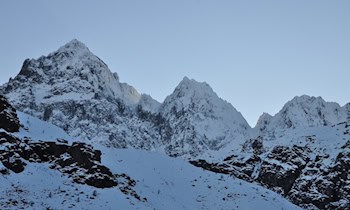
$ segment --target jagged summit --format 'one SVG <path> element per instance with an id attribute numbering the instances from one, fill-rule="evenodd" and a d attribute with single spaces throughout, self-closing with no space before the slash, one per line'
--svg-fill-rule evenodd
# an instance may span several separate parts
<path id="1" fill-rule="evenodd" d="M 59 50 L 68 49 L 77 49 L 88 50 L 88 48 L 84 43 L 80 41 L 75 38 L 76 39 L 73 39 L 69 42 L 65 44 L 65 45 L 60 48 L 59 49 Z"/>
<path id="2" fill-rule="evenodd" d="M 178 85 L 177 88 L 184 87 L 193 87 L 197 86 L 204 87 L 206 86 L 211 89 L 209 85 L 205 82 L 199 82 L 193 79 L 190 79 L 186 76 L 184 76 L 184 77 Z"/>
<path id="3" fill-rule="evenodd" d="M 184 109 L 186 110 L 190 108 L 194 108 L 200 106 L 204 109 L 204 105 L 209 103 L 214 104 L 217 102 L 225 102 L 221 99 L 220 99 L 210 86 L 204 82 L 198 82 L 193 79 L 189 79 L 188 77 L 184 77 L 183 79 L 175 89 L 173 93 L 164 100 L 164 104 L 167 104 L 175 102 L 176 104 L 176 108 L 180 109 Z M 164 108 L 167 106 L 163 106 Z"/>
<path id="4" fill-rule="evenodd" d="M 179 112 L 184 111 L 188 111 L 194 113 L 203 113 L 206 117 L 210 117 L 214 118 L 218 117 L 217 114 L 224 114 L 218 118 L 223 118 L 230 117 L 236 122 L 244 127 L 250 127 L 246 121 L 241 114 L 231 104 L 224 100 L 219 97 L 209 85 L 205 82 L 199 82 L 193 79 L 189 79 L 188 77 L 184 77 L 183 79 L 175 89 L 173 93 L 166 98 L 162 105 L 162 112 L 166 112 L 177 111 Z"/>
<path id="5" fill-rule="evenodd" d="M 154 114 L 158 113 L 161 105 L 161 103 L 151 97 L 150 95 L 146 94 L 142 94 L 139 102 L 139 106 L 141 106 L 143 110 L 147 111 Z"/>
<path id="6" fill-rule="evenodd" d="M 176 153 L 173 155 L 182 155 L 182 153 L 191 153 L 195 156 L 206 150 L 219 150 L 233 142 L 239 143 L 244 140 L 250 129 L 250 127 L 241 114 L 229 103 L 220 98 L 206 82 L 198 82 L 192 79 L 185 77 L 175 89 L 173 93 L 166 98 L 160 109 L 161 114 L 169 121 L 174 134 L 170 142 L 173 145 L 171 153 Z"/>
<path id="7" fill-rule="evenodd" d="M 60 48 L 46 56 L 42 56 L 37 60 L 43 60 L 47 59 L 55 62 L 65 66 L 70 65 L 74 65 L 77 63 L 81 63 L 78 61 L 82 60 L 84 62 L 94 62 L 98 63 L 106 69 L 108 69 L 108 67 L 104 62 L 91 52 L 87 46 L 83 43 L 76 39 L 74 39 L 62 46 Z M 75 70 L 72 68 L 65 68 L 67 69 L 62 68 L 62 70 Z"/>
<path id="8" fill-rule="evenodd" d="M 273 117 L 263 116 L 262 117 L 257 124 L 256 128 L 262 130 L 298 128 L 301 127 L 312 127 L 334 125 L 334 124 L 342 122 L 346 120 L 346 114 L 345 109 L 338 104 L 334 102 L 326 102 L 323 98 L 319 97 L 315 97 L 306 95 L 297 96 L 285 104 L 283 108 Z"/>
<path id="9" fill-rule="evenodd" d="M 269 114 L 264 112 L 259 118 L 255 127 L 256 128 L 258 128 L 260 130 L 265 130 L 267 125 L 270 123 L 273 117 Z"/>
<path id="10" fill-rule="evenodd" d="M 322 97 L 318 96 L 318 97 L 306 95 L 305 94 L 300 96 L 295 96 L 293 99 L 288 102 L 287 102 L 285 106 L 289 106 L 291 104 L 309 104 L 313 103 L 322 104 L 327 103 Z"/>
<path id="11" fill-rule="evenodd" d="M 53 54 L 59 52 L 90 52 L 90 51 L 86 45 L 80 41 L 76 39 L 74 39 L 72 40 L 64 45 L 65 46 L 60 47 L 57 51 L 52 53 Z"/>
<path id="12" fill-rule="evenodd" d="M 199 82 L 194 79 L 189 79 L 186 75 L 175 89 L 180 89 L 187 88 L 185 89 L 196 91 L 201 90 L 203 92 L 214 92 L 210 86 L 205 82 Z"/>
<path id="13" fill-rule="evenodd" d="M 89 50 L 86 45 L 79 41 L 74 39 L 47 56 L 43 56 L 38 59 L 26 59 L 20 72 L 16 78 L 5 85 L 6 92 L 14 90 L 20 92 L 27 89 L 29 95 L 32 94 L 35 98 L 35 103 L 44 103 L 47 101 L 81 100 L 92 99 L 98 97 L 104 97 L 117 98 L 127 104 L 137 104 L 142 96 L 131 86 L 124 83 L 120 83 L 117 73 L 112 73 L 106 64 Z M 31 84 L 27 84 L 29 81 Z M 30 86 L 30 90 L 27 88 Z"/>

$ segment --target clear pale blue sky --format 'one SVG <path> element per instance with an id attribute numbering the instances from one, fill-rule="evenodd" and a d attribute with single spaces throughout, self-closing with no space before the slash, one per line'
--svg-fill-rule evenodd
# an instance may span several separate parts
<path id="1" fill-rule="evenodd" d="M 83 42 L 98 56 L 107 63 L 113 72 L 118 72 L 121 81 L 131 84 L 140 92 L 149 94 L 161 102 L 185 76 L 209 83 L 219 96 L 233 104 L 245 117 L 251 125 L 255 125 L 257 119 L 264 111 L 274 115 L 285 103 L 296 95 L 306 94 L 316 96 L 320 96 L 329 101 L 335 101 L 343 105 L 350 100 L 350 0 L 329 1 L 319 0 L 268 1 L 262 0 L 217 0 L 148 0 L 106 1 L 72 0 L 49 1 L 45 0 L 23 1 L 12 0 L 0 2 L 0 58 L 1 84 L 17 74 L 25 58 L 35 58 L 50 53 L 74 38 Z"/>

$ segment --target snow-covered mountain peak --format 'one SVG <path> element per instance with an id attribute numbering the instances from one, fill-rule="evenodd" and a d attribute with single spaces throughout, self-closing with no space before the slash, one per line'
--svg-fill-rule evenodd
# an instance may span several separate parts
<path id="1" fill-rule="evenodd" d="M 75 70 L 71 68 L 73 66 L 81 60 L 84 62 L 88 61 L 91 62 L 96 62 L 101 64 L 104 68 L 108 69 L 108 66 L 101 60 L 91 52 L 87 46 L 83 43 L 76 39 L 74 39 L 62 46 L 60 48 L 46 56 L 43 56 L 38 60 L 43 59 L 43 60 L 47 59 L 64 66 L 69 68 L 63 69 L 61 70 Z"/>
<path id="2" fill-rule="evenodd" d="M 172 154 L 177 155 L 182 155 L 182 153 L 189 153 L 196 156 L 202 153 L 207 149 L 216 151 L 222 149 L 229 144 L 238 144 L 244 141 L 250 127 L 241 114 L 229 103 L 220 98 L 206 82 L 198 82 L 192 79 L 185 77 L 175 89 L 173 93 L 166 98 L 160 109 L 161 114 L 169 121 L 173 131 L 177 135 L 173 135 L 171 143 L 174 144 Z"/>
<path id="3" fill-rule="evenodd" d="M 216 95 L 216 94 L 210 86 L 205 82 L 199 82 L 193 79 L 189 79 L 188 77 L 184 77 L 183 79 L 176 88 L 175 91 L 176 92 L 181 93 L 184 95 L 190 95 L 200 97 L 201 94 L 209 94 L 217 96 Z"/>
<path id="4" fill-rule="evenodd" d="M 164 109 L 165 107 L 172 108 L 168 105 L 173 104 L 178 111 L 183 110 L 187 110 L 192 109 L 193 111 L 198 110 L 205 111 L 208 105 L 212 106 L 222 104 L 229 106 L 227 102 L 218 97 L 211 87 L 205 82 L 198 82 L 193 79 L 189 79 L 188 77 L 184 77 L 183 79 L 175 89 L 173 93 L 166 98 L 163 105 Z M 169 109 L 165 111 L 170 111 Z"/>
<path id="5" fill-rule="evenodd" d="M 306 95 L 302 95 L 300 96 L 295 96 L 293 99 L 286 103 L 284 107 L 292 106 L 294 105 L 307 106 L 309 104 L 318 104 L 322 106 L 323 104 L 327 103 L 322 97 L 318 96 L 318 97 Z"/>
<path id="6" fill-rule="evenodd" d="M 106 64 L 89 50 L 86 45 L 79 41 L 74 39 L 47 56 L 43 56 L 38 59 L 27 59 L 24 63 L 22 68 L 19 74 L 16 78 L 5 85 L 5 89 L 8 91 L 15 89 L 21 92 L 31 86 L 30 91 L 35 97 L 35 103 L 39 104 L 48 101 L 52 102 L 70 100 L 83 100 L 92 99 L 98 97 L 119 99 L 126 104 L 136 104 L 140 101 L 141 96 L 134 88 L 125 83 L 120 83 L 117 73 L 112 73 Z"/>
<path id="7" fill-rule="evenodd" d="M 161 104 L 157 100 L 153 99 L 150 95 L 146 94 L 142 94 L 140 99 L 139 104 L 142 108 L 142 109 L 151 113 L 153 113 L 157 114 L 159 111 Z"/>
<path id="8" fill-rule="evenodd" d="M 293 128 L 308 127 L 327 126 L 342 122 L 346 120 L 346 114 L 345 109 L 338 104 L 334 102 L 326 102 L 323 98 L 304 95 L 300 96 L 296 96 L 290 101 L 285 104 L 281 111 L 271 118 L 270 120 L 258 123 L 257 126 L 260 130 L 272 130 L 270 129 L 276 130 Z"/>
<path id="9" fill-rule="evenodd" d="M 74 39 L 72 40 L 64 45 L 65 46 L 60 47 L 56 52 L 68 52 L 85 53 L 90 52 L 90 51 L 86 45 L 80 41 L 76 39 Z"/>
<path id="10" fill-rule="evenodd" d="M 259 118 L 255 127 L 256 128 L 260 130 L 264 130 L 266 127 L 271 121 L 273 117 L 269 114 L 264 112 Z"/>
<path id="11" fill-rule="evenodd" d="M 186 76 L 181 80 L 181 81 L 177 87 L 178 88 L 184 87 L 193 88 L 197 86 L 205 85 L 206 86 L 210 86 L 205 82 L 199 82 L 193 79 L 191 79 Z"/>
<path id="12" fill-rule="evenodd" d="M 193 114 L 198 114 L 202 113 L 204 116 L 209 117 L 215 119 L 226 119 L 230 121 L 228 118 L 230 118 L 238 124 L 240 124 L 247 128 L 249 127 L 246 121 L 243 117 L 231 104 L 224 100 L 219 97 L 209 85 L 205 82 L 197 82 L 196 80 L 185 77 L 184 78 L 175 89 L 173 93 L 167 97 L 162 105 L 162 112 L 170 113 L 175 111 L 178 112 L 189 112 Z"/>

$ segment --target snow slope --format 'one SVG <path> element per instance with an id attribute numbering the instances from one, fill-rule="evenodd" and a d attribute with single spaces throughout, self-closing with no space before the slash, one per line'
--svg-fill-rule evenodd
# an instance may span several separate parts
<path id="1" fill-rule="evenodd" d="M 17 111 L 17 115 L 21 123 L 22 127 L 21 127 L 19 132 L 18 133 L 14 133 L 14 135 L 20 138 L 28 137 L 33 140 L 51 140 L 55 141 L 58 139 L 62 139 L 66 140 L 70 143 L 72 142 L 74 138 L 70 137 L 65 131 L 60 128 L 49 123 L 36 118 L 26 114 L 22 112 Z"/>
<path id="2" fill-rule="evenodd" d="M 156 209 L 248 209 L 299 209 L 281 197 L 281 196 L 256 185 L 225 175 L 216 174 L 194 167 L 181 159 L 171 158 L 160 154 L 130 149 L 123 150 L 103 149 L 103 163 L 116 171 L 126 173 L 138 180 L 136 188 L 138 192 L 148 199 L 148 204 Z"/>
<path id="3" fill-rule="evenodd" d="M 48 164 L 30 163 L 23 172 L 18 174 L 12 173 L 6 176 L 0 175 L 0 208 L 13 209 L 21 208 L 32 209 L 41 209 L 45 208 L 60 209 L 170 209 L 178 210 L 183 209 L 193 210 L 198 209 L 264 209 L 268 210 L 275 209 L 299 209 L 279 195 L 262 187 L 224 175 L 217 174 L 194 167 L 179 159 L 172 159 L 163 155 L 135 150 L 111 150 L 105 149 L 102 158 L 104 164 L 110 167 L 114 173 L 125 173 L 134 178 L 137 183 L 135 189 L 137 193 L 143 197 L 147 198 L 147 202 L 142 202 L 124 195 L 117 188 L 105 189 L 100 189 L 74 183 L 68 178 L 57 171 L 49 169 Z M 17 201 L 16 205 L 12 205 L 11 202 Z"/>
<path id="4" fill-rule="evenodd" d="M 0 175 L 0 207 L 3 209 L 153 209 L 143 205 L 139 202 L 131 201 L 122 193 L 117 188 L 105 189 L 100 189 L 85 185 L 82 185 L 74 183 L 66 176 L 62 175 L 59 171 L 49 169 L 49 164 L 37 163 L 30 163 L 23 172 L 18 174 L 12 173 L 9 175 Z"/>

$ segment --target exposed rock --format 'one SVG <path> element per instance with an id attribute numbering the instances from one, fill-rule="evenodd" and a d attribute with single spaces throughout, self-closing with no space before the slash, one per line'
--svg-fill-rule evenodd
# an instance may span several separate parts
<path id="1" fill-rule="evenodd" d="M 223 167 L 217 164 L 211 164 L 205 161 L 206 160 L 199 159 L 201 160 L 191 161 L 190 162 L 191 164 L 204 169 L 215 172 L 215 173 L 230 174 L 231 174 L 231 171 L 229 170 L 227 170 Z"/>
<path id="2" fill-rule="evenodd" d="M 6 98 L 0 95 L 0 127 L 9 132 L 16 132 L 19 130 L 20 126 L 19 120 L 17 116 L 16 111 L 8 102 Z"/>
<path id="3" fill-rule="evenodd" d="M 84 143 L 75 142 L 71 145 L 55 142 L 32 142 L 28 139 L 24 142 L 17 138 L 6 133 L 2 132 L 0 136 L 3 145 L 4 145 L 0 151 L 0 160 L 5 167 L 16 173 L 22 172 L 25 168 L 25 161 L 34 162 L 48 162 L 52 163 L 51 168 L 54 168 L 70 176 L 75 181 L 79 183 L 84 183 L 95 187 L 102 188 L 112 187 L 118 184 L 115 177 L 108 168 L 100 164 L 101 160 L 101 152 Z"/>
<path id="4" fill-rule="evenodd" d="M 263 142 L 263 138 L 260 136 L 254 139 L 250 139 L 250 140 L 245 142 L 242 147 L 242 151 L 245 152 L 253 152 L 253 153 L 258 155 L 262 154 L 265 150 L 264 149 Z"/>
<path id="5" fill-rule="evenodd" d="M 20 172 L 24 171 L 25 165 L 26 165 L 19 156 L 18 158 L 15 153 L 10 152 L 4 155 L 3 154 L 2 162 L 5 167 L 16 173 L 20 173 Z"/>
<path id="6" fill-rule="evenodd" d="M 337 156 L 333 163 L 326 165 L 323 163 L 330 161 L 330 155 L 318 155 L 313 158 L 310 157 L 311 151 L 308 147 L 293 146 L 289 147 L 281 146 L 277 146 L 261 155 L 251 154 L 251 158 L 242 158 L 236 155 L 229 156 L 221 163 L 210 163 L 204 160 L 191 161 L 190 163 L 198 167 L 218 173 L 228 174 L 247 181 L 257 183 L 282 194 L 296 204 L 306 209 L 350 209 L 350 177 L 348 174 L 350 170 L 350 141 L 349 141 L 341 147 L 342 151 Z"/>
<path id="7" fill-rule="evenodd" d="M 302 205 L 306 204 L 315 206 L 321 209 L 350 209 L 350 203 L 349 201 L 350 197 L 350 178 L 348 175 L 350 168 L 350 151 L 348 147 L 349 141 L 342 147 L 343 151 L 338 154 L 335 161 L 329 167 L 323 167 L 323 161 L 327 161 L 330 156 L 318 156 L 314 161 L 309 163 L 301 175 L 296 181 L 293 188 L 289 194 L 290 199 L 295 203 Z"/>
<path id="8" fill-rule="evenodd" d="M 280 146 L 276 146 L 262 163 L 260 172 L 257 180 L 261 183 L 269 188 L 275 188 L 279 188 L 283 190 L 282 193 L 287 195 L 293 185 L 295 181 L 300 175 L 301 172 L 309 160 L 308 155 L 307 148 L 299 147 L 295 145 L 291 148 Z"/>

